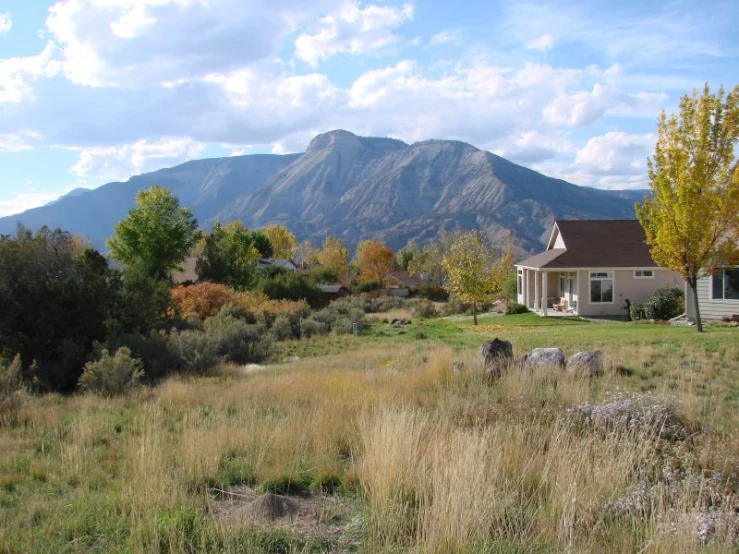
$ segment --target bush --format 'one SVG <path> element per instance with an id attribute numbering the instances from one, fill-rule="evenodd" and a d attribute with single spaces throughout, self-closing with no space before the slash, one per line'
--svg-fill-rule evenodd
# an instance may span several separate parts
<path id="1" fill-rule="evenodd" d="M 468 310 L 470 306 L 462 302 L 459 298 L 452 294 L 449 298 L 448 302 L 442 307 L 441 312 L 442 315 L 446 316 L 464 313 Z"/>
<path id="2" fill-rule="evenodd" d="M 529 309 L 524 305 L 516 302 L 512 302 L 507 305 L 506 311 L 506 315 L 513 315 L 517 314 L 528 313 Z"/>
<path id="3" fill-rule="evenodd" d="M 449 293 L 440 285 L 428 283 L 418 286 L 413 292 L 415 296 L 428 299 L 429 300 L 437 302 L 446 302 L 449 298 Z"/>
<path id="4" fill-rule="evenodd" d="M 142 361 L 131 357 L 131 352 L 128 348 L 121 347 L 111 357 L 108 350 L 102 350 L 100 360 L 85 364 L 83 372 L 79 380 L 79 386 L 83 391 L 90 392 L 107 397 L 111 397 L 129 392 L 138 386 L 144 374 L 144 367 Z"/>
<path id="5" fill-rule="evenodd" d="M 275 300 L 306 301 L 312 308 L 319 308 L 327 305 L 327 299 L 321 290 L 308 278 L 297 272 L 282 272 L 270 278 L 260 281 L 259 289 L 271 299 Z"/>
<path id="6" fill-rule="evenodd" d="M 431 318 L 438 317 L 438 313 L 435 306 L 430 300 L 424 299 L 418 299 L 414 305 L 413 314 L 415 317 L 426 318 Z"/>
<path id="7" fill-rule="evenodd" d="M 196 330 L 186 330 L 182 331 L 172 330 L 169 335 L 168 346 L 171 353 L 177 357 L 178 362 L 177 367 L 188 372 L 201 373 L 223 360 L 219 357 L 216 343 L 202 331 Z"/>
<path id="8" fill-rule="evenodd" d="M 631 302 L 629 310 L 629 314 L 632 321 L 638 321 L 642 320 L 647 319 L 645 314 L 644 303 L 640 302 Z"/>
<path id="9" fill-rule="evenodd" d="M 132 357 L 142 361 L 146 379 L 152 381 L 161 378 L 169 371 L 177 367 L 179 359 L 169 348 L 168 335 L 165 331 L 156 331 L 147 336 L 137 333 L 111 337 L 107 342 L 107 350 L 116 351 L 122 347 L 129 349 Z"/>
<path id="10" fill-rule="evenodd" d="M 2 363 L 0 359 L 0 425 L 4 422 L 12 419 L 15 413 L 23 405 L 25 389 L 22 378 L 22 366 L 20 356 L 16 356 L 9 364 Z"/>
<path id="11" fill-rule="evenodd" d="M 365 293 L 377 290 L 382 288 L 382 283 L 375 281 L 366 281 L 355 284 L 352 288 L 352 293 L 357 294 Z"/>
<path id="12" fill-rule="evenodd" d="M 680 288 L 674 287 L 665 287 L 657 290 L 654 295 L 644 302 L 644 314 L 647 319 L 668 320 L 681 314 L 684 310 L 684 293 Z"/>
<path id="13" fill-rule="evenodd" d="M 203 325 L 205 335 L 213 344 L 217 355 L 223 360 L 241 364 L 262 362 L 268 355 L 271 347 L 271 341 L 267 335 L 265 326 L 258 324 L 250 325 L 225 313 L 220 313 L 215 316 L 207 319 Z"/>
<path id="14" fill-rule="evenodd" d="M 330 327 L 325 322 L 319 321 L 311 317 L 301 321 L 300 325 L 301 337 L 307 338 L 328 333 Z"/>
<path id="15" fill-rule="evenodd" d="M 293 328 L 289 317 L 285 315 L 278 315 L 271 328 L 271 332 L 276 340 L 287 340 L 293 337 Z"/>

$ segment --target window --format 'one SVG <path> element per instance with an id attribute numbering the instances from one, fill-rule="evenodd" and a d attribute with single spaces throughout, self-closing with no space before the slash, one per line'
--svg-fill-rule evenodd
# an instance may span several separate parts
<path id="1" fill-rule="evenodd" d="M 590 303 L 613 303 L 613 288 L 614 290 L 613 276 L 613 272 L 590 272 Z"/>
<path id="2" fill-rule="evenodd" d="M 653 270 L 635 270 L 634 273 L 634 277 L 637 278 L 653 278 L 654 274 Z"/>
<path id="3" fill-rule="evenodd" d="M 523 292 L 522 280 L 523 274 L 522 276 L 523 272 L 520 268 L 517 272 L 517 294 L 522 296 Z"/>
<path id="4" fill-rule="evenodd" d="M 712 299 L 717 300 L 739 300 L 739 267 L 732 269 L 723 269 L 712 277 Z"/>

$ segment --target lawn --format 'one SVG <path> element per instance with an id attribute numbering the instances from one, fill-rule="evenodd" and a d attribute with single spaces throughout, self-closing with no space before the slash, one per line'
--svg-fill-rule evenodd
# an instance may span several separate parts
<path id="1" fill-rule="evenodd" d="M 693 329 L 650 324 L 594 323 L 523 315 L 481 319 L 481 325 L 436 319 L 395 327 L 378 320 L 364 329 L 360 337 L 329 337 L 279 343 L 275 359 L 302 358 L 257 373 L 224 366 L 207 376 L 174 376 L 154 387 L 109 400 L 89 395 L 29 397 L 15 418 L 0 427 L 0 552 L 240 552 L 589 553 L 736 552 L 739 529 L 739 329 L 711 328 L 701 335 Z M 557 370 L 523 372 L 514 368 L 492 384 L 484 378 L 477 349 L 482 340 L 496 336 L 512 342 L 517 357 L 536 346 L 560 346 L 568 356 L 581 349 L 603 350 L 604 374 L 591 380 Z"/>

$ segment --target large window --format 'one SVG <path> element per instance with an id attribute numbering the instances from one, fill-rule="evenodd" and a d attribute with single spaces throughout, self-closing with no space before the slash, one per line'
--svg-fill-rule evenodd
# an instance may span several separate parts
<path id="1" fill-rule="evenodd" d="M 590 303 L 613 303 L 613 288 L 614 290 L 613 276 L 613 272 L 590 272 Z"/>
<path id="2" fill-rule="evenodd" d="M 523 294 L 523 282 L 522 284 L 523 276 L 523 271 L 520 269 L 518 269 L 517 274 L 517 293 L 519 296 Z"/>
<path id="3" fill-rule="evenodd" d="M 715 274 L 712 279 L 712 299 L 717 300 L 739 300 L 739 268 L 724 269 L 719 273 Z"/>

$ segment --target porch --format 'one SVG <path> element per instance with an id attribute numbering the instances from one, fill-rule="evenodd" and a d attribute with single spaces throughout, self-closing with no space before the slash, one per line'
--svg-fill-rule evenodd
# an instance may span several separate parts
<path id="1" fill-rule="evenodd" d="M 579 278 L 578 272 L 571 272 L 555 271 L 536 268 L 526 268 L 519 267 L 517 271 L 518 287 L 518 302 L 524 305 L 530 310 L 543 316 L 568 317 L 578 314 L 577 306 L 578 302 Z"/>

